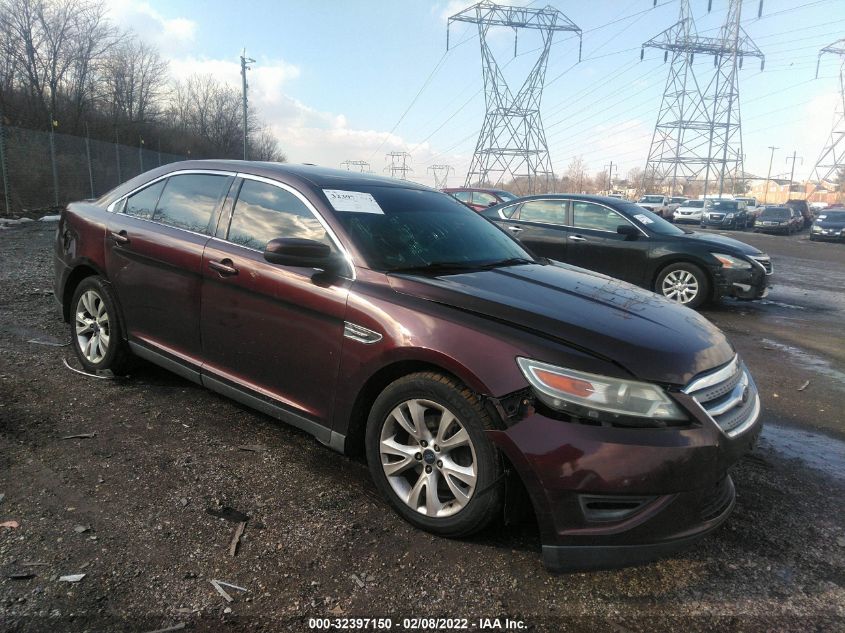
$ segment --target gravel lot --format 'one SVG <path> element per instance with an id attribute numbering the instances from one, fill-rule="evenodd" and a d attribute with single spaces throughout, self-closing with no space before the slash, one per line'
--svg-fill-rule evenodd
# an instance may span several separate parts
<path id="1" fill-rule="evenodd" d="M 149 365 L 141 365 L 127 380 L 100 380 L 74 374 L 61 361 L 73 358 L 71 349 L 29 342 L 65 343 L 69 338 L 51 297 L 53 224 L 38 223 L 0 230 L 0 523 L 14 519 L 20 527 L 0 528 L 0 629 L 8 631 L 146 631 L 183 624 L 186 630 L 305 631 L 312 617 L 391 617 L 394 630 L 402 630 L 402 618 L 435 616 L 467 618 L 469 630 L 480 628 L 480 618 L 510 618 L 535 631 L 845 631 L 845 413 L 845 297 L 845 245 L 808 243 L 805 235 L 787 238 L 745 235 L 774 256 L 776 287 L 766 302 L 725 302 L 704 313 L 726 331 L 753 371 L 764 399 L 766 427 L 760 446 L 733 470 L 739 501 L 729 522 L 689 551 L 653 564 L 616 571 L 552 576 L 540 564 L 538 536 L 530 518 L 519 526 L 497 526 L 470 540 L 448 542 L 418 531 L 401 521 L 377 495 L 364 464 L 337 455 L 308 436 Z M 228 506 L 247 515 L 248 522 L 236 556 L 228 554 L 236 523 L 208 513 Z M 210 583 L 214 578 L 246 589 L 225 588 L 233 600 L 228 603 Z M 76 583 L 59 580 L 68 574 L 86 574 Z M 62 439 L 75 434 L 96 434 L 87 438 Z"/>

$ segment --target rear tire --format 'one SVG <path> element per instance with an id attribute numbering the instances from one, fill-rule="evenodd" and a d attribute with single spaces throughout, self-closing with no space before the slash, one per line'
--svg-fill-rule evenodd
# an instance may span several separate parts
<path id="1" fill-rule="evenodd" d="M 453 378 L 432 371 L 408 375 L 393 382 L 378 396 L 369 415 L 365 438 L 367 460 L 375 485 L 400 516 L 416 527 L 445 537 L 462 537 L 481 530 L 502 513 L 504 486 L 497 484 L 502 474 L 501 459 L 485 432 L 493 427 L 492 421 L 476 396 Z"/>
<path id="2" fill-rule="evenodd" d="M 654 291 L 671 300 L 691 308 L 695 309 L 703 305 L 709 300 L 711 291 L 710 282 L 704 271 L 696 265 L 686 262 L 678 262 L 667 266 L 660 272 L 656 280 Z"/>
<path id="3" fill-rule="evenodd" d="M 109 370 L 116 375 L 123 375 L 128 370 L 132 356 L 125 339 L 123 327 L 110 286 L 100 276 L 92 276 L 83 279 L 74 291 L 70 307 L 70 322 L 69 326 L 72 346 L 79 361 L 86 371 L 93 373 L 104 370 Z"/>

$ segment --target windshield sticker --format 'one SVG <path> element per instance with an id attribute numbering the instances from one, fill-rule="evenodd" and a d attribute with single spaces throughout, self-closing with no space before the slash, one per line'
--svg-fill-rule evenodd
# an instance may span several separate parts
<path id="1" fill-rule="evenodd" d="M 323 191 L 334 209 L 340 212 L 352 212 L 377 214 L 384 215 L 383 211 L 372 195 L 368 193 L 342 190 L 324 189 Z"/>
<path id="2" fill-rule="evenodd" d="M 653 223 L 653 220 L 642 214 L 637 214 L 633 216 L 642 223 L 647 225 Z"/>

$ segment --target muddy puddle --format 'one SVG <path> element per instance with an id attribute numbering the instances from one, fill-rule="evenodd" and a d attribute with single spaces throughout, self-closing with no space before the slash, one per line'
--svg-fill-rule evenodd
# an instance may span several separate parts
<path id="1" fill-rule="evenodd" d="M 811 468 L 822 472 L 840 480 L 845 480 L 845 442 L 823 435 L 818 433 L 770 424 L 765 426 L 760 441 L 760 448 L 770 450 L 790 459 L 798 459 Z"/>

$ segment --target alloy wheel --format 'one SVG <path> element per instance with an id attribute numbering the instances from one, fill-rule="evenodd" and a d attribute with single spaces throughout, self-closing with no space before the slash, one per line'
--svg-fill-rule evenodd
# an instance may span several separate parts
<path id="1" fill-rule="evenodd" d="M 455 415 L 445 407 L 433 401 L 421 399 L 411 399 L 401 403 L 392 410 L 382 425 L 379 447 L 381 465 L 388 482 L 395 493 L 408 507 L 427 517 L 448 517 L 460 512 L 469 502 L 475 492 L 478 474 L 475 449 L 467 431 Z"/>
<path id="2" fill-rule="evenodd" d="M 698 294 L 700 285 L 698 279 L 690 272 L 686 270 L 680 269 L 670 272 L 663 280 L 661 288 L 663 295 L 667 298 L 682 304 L 686 304 L 694 300 Z"/>
<path id="3" fill-rule="evenodd" d="M 75 329 L 77 340 L 77 344 L 84 357 L 90 362 L 94 364 L 100 363 L 105 357 L 109 348 L 111 331 L 108 312 L 104 301 L 100 294 L 93 290 L 87 290 L 80 297 L 76 307 L 75 324 Z"/>

